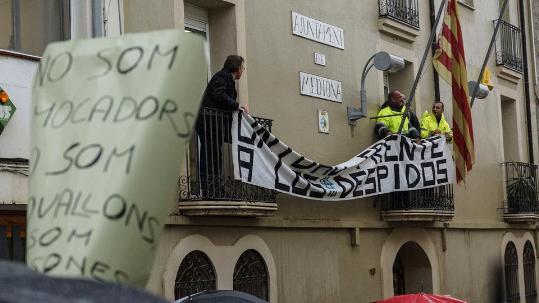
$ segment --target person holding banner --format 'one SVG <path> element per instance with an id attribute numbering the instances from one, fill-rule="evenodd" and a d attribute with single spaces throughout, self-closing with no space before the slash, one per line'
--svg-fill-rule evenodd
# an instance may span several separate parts
<path id="1" fill-rule="evenodd" d="M 444 103 L 441 101 L 434 101 L 431 114 L 427 110 L 424 114 L 421 120 L 421 137 L 426 138 L 435 135 L 444 135 L 449 143 L 452 140 L 453 134 L 451 129 L 443 114 L 444 108 Z"/>
<path id="2" fill-rule="evenodd" d="M 403 116 L 406 110 L 405 103 L 405 95 L 397 90 L 393 90 L 388 95 L 388 99 L 381 108 L 377 116 L 377 122 L 375 128 L 376 133 L 378 134 L 380 138 L 384 138 L 390 135 L 397 133 L 399 129 Z M 410 138 L 415 139 L 421 138 L 418 129 L 420 128 L 418 119 L 416 115 L 410 111 L 409 116 L 405 118 L 405 121 L 401 132 Z"/>
<path id="3" fill-rule="evenodd" d="M 200 148 L 199 157 L 201 190 L 204 197 L 210 197 L 218 198 L 222 194 L 224 190 L 221 176 L 224 174 L 221 172 L 223 164 L 222 145 L 225 142 L 231 142 L 230 134 L 230 130 L 232 119 L 231 113 L 240 109 L 248 113 L 246 106 L 240 106 L 237 100 L 237 92 L 235 86 L 235 81 L 240 79 L 245 69 L 244 62 L 244 58 L 238 55 L 229 55 L 224 62 L 223 68 L 212 77 L 207 86 L 203 95 L 202 106 L 200 110 L 196 124 L 196 131 L 200 140 Z"/>

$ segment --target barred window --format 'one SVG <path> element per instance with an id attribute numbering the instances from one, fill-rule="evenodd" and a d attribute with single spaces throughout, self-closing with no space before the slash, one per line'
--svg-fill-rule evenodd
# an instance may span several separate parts
<path id="1" fill-rule="evenodd" d="M 216 290 L 216 276 L 214 267 L 207 255 L 200 251 L 192 251 L 183 259 L 178 271 L 175 283 L 175 297 L 177 299 L 206 290 Z"/>
<path id="2" fill-rule="evenodd" d="M 269 300 L 269 277 L 266 265 L 261 255 L 255 250 L 250 249 L 244 252 L 240 257 L 235 267 L 233 277 L 233 289 L 251 294 L 267 301 Z"/>
<path id="3" fill-rule="evenodd" d="M 505 277 L 506 295 L 507 303 L 515 303 L 520 302 L 519 286 L 518 277 L 518 258 L 516 248 L 513 242 L 509 242 L 506 247 L 505 252 L 504 258 L 505 266 Z"/>
<path id="4" fill-rule="evenodd" d="M 523 257 L 524 275 L 525 291 L 526 303 L 537 303 L 536 279 L 535 264 L 535 255 L 533 247 L 530 241 L 527 241 L 524 247 Z"/>

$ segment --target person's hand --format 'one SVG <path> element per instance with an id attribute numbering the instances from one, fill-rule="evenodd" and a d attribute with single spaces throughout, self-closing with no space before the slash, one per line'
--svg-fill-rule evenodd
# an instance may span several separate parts
<path id="1" fill-rule="evenodd" d="M 240 108 L 241 109 L 246 113 L 249 113 L 248 107 L 245 105 L 241 105 Z"/>
<path id="2" fill-rule="evenodd" d="M 450 133 L 446 133 L 445 135 L 446 139 L 448 142 L 452 140 L 452 135 Z"/>

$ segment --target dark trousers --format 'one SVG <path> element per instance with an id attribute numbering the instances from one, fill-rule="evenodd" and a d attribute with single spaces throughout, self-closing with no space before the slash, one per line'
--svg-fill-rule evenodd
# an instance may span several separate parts
<path id="1" fill-rule="evenodd" d="M 222 196 L 224 188 L 223 159 L 222 147 L 223 143 L 222 136 L 211 132 L 199 132 L 200 147 L 199 154 L 199 173 L 202 196 L 206 198 L 218 198 Z"/>
<path id="2" fill-rule="evenodd" d="M 199 162 L 199 173 L 201 193 L 202 197 L 213 199 L 225 199 L 225 183 L 223 155 L 223 142 L 231 143 L 231 127 L 232 117 L 230 112 L 206 108 L 202 108 L 196 124 L 196 131 L 201 144 L 198 152 Z"/>

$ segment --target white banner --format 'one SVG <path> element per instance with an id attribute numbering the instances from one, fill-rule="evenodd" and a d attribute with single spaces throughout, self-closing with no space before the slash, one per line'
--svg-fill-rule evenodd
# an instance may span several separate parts
<path id="1" fill-rule="evenodd" d="M 324 165 L 308 159 L 294 151 L 266 130 L 249 115 L 238 111 L 234 116 L 232 130 L 232 147 L 235 178 L 247 183 L 293 195 L 316 200 L 349 200 L 396 191 L 405 191 L 432 187 L 455 182 L 455 174 L 451 151 L 444 138 L 437 136 L 423 140 L 418 144 L 404 136 L 393 135 L 377 142 L 348 161 L 334 166 Z"/>

